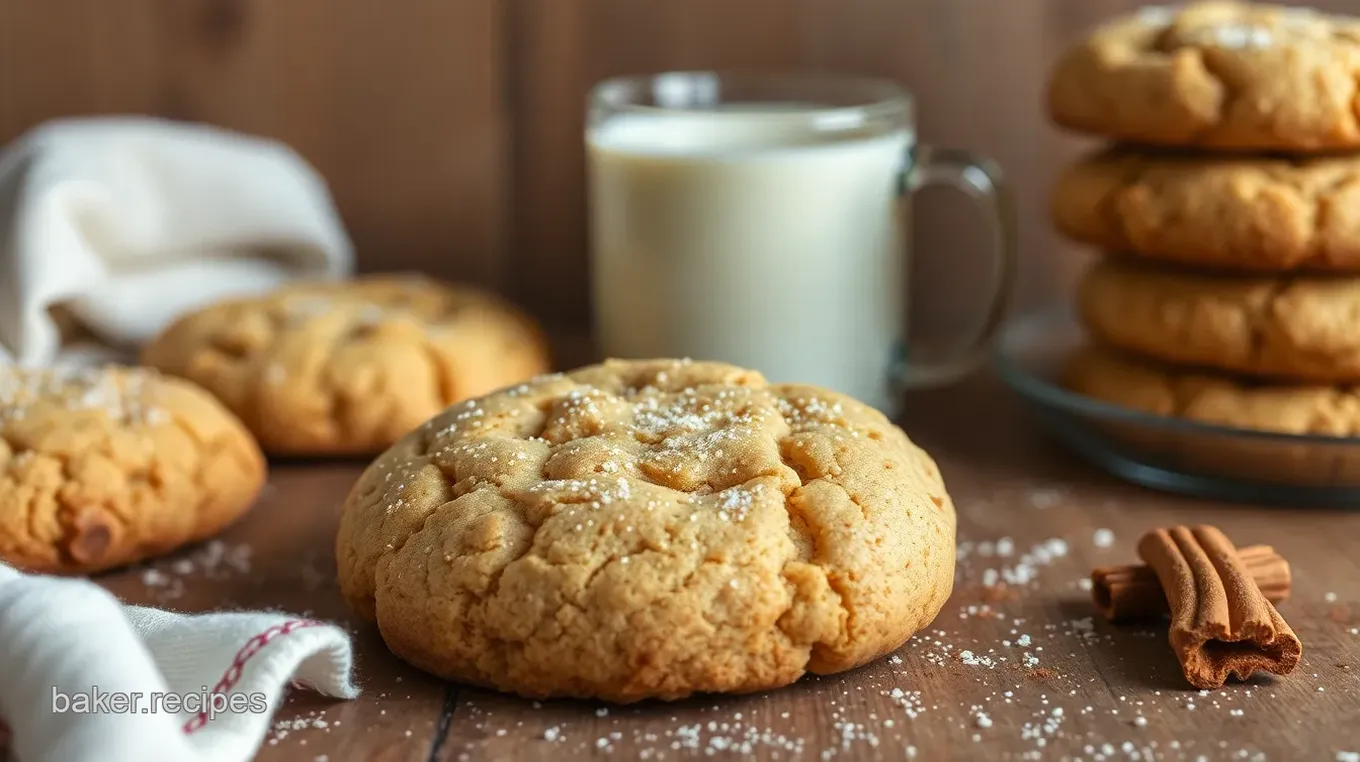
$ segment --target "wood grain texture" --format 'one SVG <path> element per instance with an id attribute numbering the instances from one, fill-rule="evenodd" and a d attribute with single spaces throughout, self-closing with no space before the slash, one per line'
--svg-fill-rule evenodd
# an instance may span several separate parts
<path id="1" fill-rule="evenodd" d="M 328 762 L 625 759 L 675 760 L 710 755 L 717 759 L 809 760 L 880 760 L 919 759 L 1098 759 L 1088 745 L 1109 759 L 1178 760 L 1211 759 L 1334 759 L 1337 751 L 1358 750 L 1353 728 L 1360 719 L 1360 570 L 1355 550 L 1360 514 L 1318 510 L 1253 508 L 1174 498 L 1119 483 L 1050 445 L 996 380 L 986 374 L 952 390 L 914 395 L 903 426 L 937 458 L 959 510 L 960 555 L 954 594 L 936 621 L 894 655 L 847 674 L 803 680 L 788 689 L 745 697 L 708 697 L 619 708 L 578 701 L 533 702 L 433 680 L 391 657 L 372 628 L 350 616 L 336 589 L 332 543 L 340 505 L 361 466 L 276 464 L 261 505 L 221 538 L 229 552 L 250 548 L 249 569 L 207 569 L 195 548 L 153 564 L 169 582 L 149 586 L 141 569 L 107 576 L 100 581 L 126 600 L 195 611 L 225 606 L 271 606 L 342 622 L 355 632 L 362 698 L 342 704 L 293 690 L 258 758 L 264 762 L 323 759 Z M 1293 675 L 1275 680 L 1265 676 L 1203 695 L 1186 686 L 1161 627 L 1114 627 L 1097 616 L 1081 584 L 1094 566 L 1134 561 L 1138 536 L 1153 526 L 1200 522 L 1216 524 L 1241 544 L 1270 543 L 1293 564 L 1294 595 L 1279 608 L 1304 643 L 1303 662 Z M 1026 565 L 1033 574 L 1028 583 L 987 587 L 988 571 L 1013 578 Z M 558 351 L 575 362 L 585 359 L 580 340 Z M 1094 541 L 1096 528 L 1111 529 L 1115 541 L 1106 548 Z M 175 571 L 185 558 L 194 571 Z"/>
<path id="2" fill-rule="evenodd" d="M 50 118 L 93 114 L 142 114 L 209 123 L 282 140 L 292 145 L 325 176 L 355 242 L 363 269 L 422 269 L 434 274 L 499 287 L 504 270 L 509 197 L 510 119 L 504 97 L 506 32 L 501 4 L 490 2 L 327 0 L 137 0 L 110 4 L 100 0 L 0 0 L 0 143 Z"/>

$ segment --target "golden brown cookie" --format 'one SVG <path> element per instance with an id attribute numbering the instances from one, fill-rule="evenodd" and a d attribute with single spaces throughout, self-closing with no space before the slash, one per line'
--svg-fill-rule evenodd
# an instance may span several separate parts
<path id="1" fill-rule="evenodd" d="M 126 368 L 28 370 L 0 364 L 0 560 L 23 569 L 47 573 L 90 573 L 132 563 L 217 534 L 251 507 L 265 481 L 265 459 L 244 426 L 207 392 L 183 380 L 163 377 L 151 370 Z"/>
<path id="2" fill-rule="evenodd" d="M 1302 8 L 1248 3 L 1211 1 L 1176 7 L 1151 6 L 1103 25 L 1058 59 L 1049 81 L 1047 99 L 1051 119 L 1068 129 L 1132 143 L 1224 149 L 1304 151 L 1360 148 L 1360 103 L 1356 97 L 1356 82 L 1360 75 L 1360 21 Z"/>
<path id="3" fill-rule="evenodd" d="M 445 678 L 537 697 L 596 697 L 624 703 L 647 698 L 675 699 L 697 692 L 752 692 L 790 684 L 806 672 L 831 673 L 854 668 L 890 652 L 932 621 L 952 590 L 956 513 L 934 462 L 882 414 L 848 397 L 810 386 L 768 384 L 760 374 L 723 364 L 658 361 L 614 361 L 544 378 L 453 407 L 410 434 L 368 467 L 344 505 L 336 548 L 341 589 L 356 612 L 377 622 L 386 643 L 402 659 Z"/>
<path id="4" fill-rule="evenodd" d="M 382 451 L 410 430 L 450 404 L 528 379 L 549 369 L 547 350 L 536 326 L 521 312 L 489 294 L 414 277 L 375 276 L 347 282 L 297 285 L 264 296 L 213 305 L 179 319 L 143 349 L 142 362 L 202 384 L 238 414 L 270 455 L 371 455 Z"/>
<path id="5" fill-rule="evenodd" d="M 1360 393 L 1351 387 L 1255 383 L 1235 377 L 1179 368 L 1095 346 L 1086 346 L 1071 356 L 1064 373 L 1064 385 L 1076 392 L 1095 399 L 1165 417 L 1173 417 L 1233 428 L 1303 435 L 1360 436 Z"/>
<path id="6" fill-rule="evenodd" d="M 1052 189 L 1051 208 L 1057 230 L 1076 240 L 1154 260 L 1244 271 L 1268 272 L 1305 271 L 1360 272 L 1360 156 L 1341 156 L 1291 161 L 1279 158 L 1209 158 L 1176 153 L 1115 149 L 1089 156 L 1063 171 Z"/>
<path id="7" fill-rule="evenodd" d="M 1231 276 L 1155 267 L 1108 257 L 1089 270 L 1079 286 L 1078 300 L 1081 317 L 1090 332 L 1104 343 L 1151 358 L 1267 378 L 1328 383 L 1360 382 L 1360 278 Z"/>

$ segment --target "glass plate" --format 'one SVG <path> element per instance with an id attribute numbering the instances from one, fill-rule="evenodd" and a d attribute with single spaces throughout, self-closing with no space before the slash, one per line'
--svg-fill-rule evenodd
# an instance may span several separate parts
<path id="1" fill-rule="evenodd" d="M 1045 430 L 1089 461 L 1122 478 L 1160 490 L 1229 501 L 1296 505 L 1360 506 L 1360 438 L 1256 432 L 1155 415 L 1106 403 L 1068 391 L 1057 384 L 1062 361 L 1086 338 L 1070 307 L 1045 310 L 1012 320 L 1003 332 L 994 351 L 994 365 L 1003 379 L 1031 407 Z"/>

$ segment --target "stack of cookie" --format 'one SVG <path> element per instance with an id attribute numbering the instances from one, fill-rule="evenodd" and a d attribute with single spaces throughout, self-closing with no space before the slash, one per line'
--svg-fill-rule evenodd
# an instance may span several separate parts
<path id="1" fill-rule="evenodd" d="M 1047 108 L 1059 126 L 1116 142 L 1065 170 L 1053 188 L 1052 211 L 1059 232 L 1105 251 L 1080 286 L 1079 313 L 1093 341 L 1070 365 L 1067 384 L 1080 393 L 1151 412 L 1246 428 L 1334 435 L 1360 434 L 1360 398 L 1345 385 L 1360 381 L 1360 96 L 1360 21 L 1305 9 L 1231 2 L 1206 2 L 1173 9 L 1151 7 L 1103 26 L 1060 59 L 1050 81 Z"/>

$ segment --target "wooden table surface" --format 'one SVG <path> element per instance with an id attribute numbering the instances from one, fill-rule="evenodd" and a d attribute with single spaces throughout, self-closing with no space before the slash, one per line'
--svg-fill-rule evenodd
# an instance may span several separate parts
<path id="1" fill-rule="evenodd" d="M 326 700 L 294 689 L 258 757 L 263 762 L 370 760 L 417 762 L 450 760 L 754 758 L 776 760 L 880 759 L 1209 760 L 1221 759 L 1346 760 L 1360 745 L 1360 514 L 1335 511 L 1244 507 L 1177 498 L 1126 485 L 1088 467 L 1044 439 L 1021 406 L 986 372 L 952 389 L 914 395 L 903 426 L 938 459 L 959 510 L 960 557 L 954 595 L 934 624 L 892 656 L 848 674 L 803 680 L 788 689 L 744 697 L 711 697 L 617 708 L 587 702 L 533 702 L 438 681 L 398 661 L 387 652 L 374 630 L 349 615 L 334 582 L 332 540 L 342 499 L 361 468 L 359 464 L 276 464 L 265 496 L 251 514 L 214 544 L 191 549 L 146 568 L 106 577 L 101 582 L 125 600 L 195 612 L 223 607 L 274 607 L 342 622 L 355 633 L 362 695 L 351 703 Z M 1293 675 L 1201 693 L 1185 685 L 1161 629 L 1113 627 L 1095 617 L 1082 583 L 1094 565 L 1133 562 L 1136 538 L 1149 527 L 1188 522 L 1216 523 L 1240 544 L 1271 543 L 1294 564 L 1295 594 L 1280 610 L 1304 642 L 1303 662 Z M 987 569 L 1026 583 L 997 588 L 980 584 Z"/>

